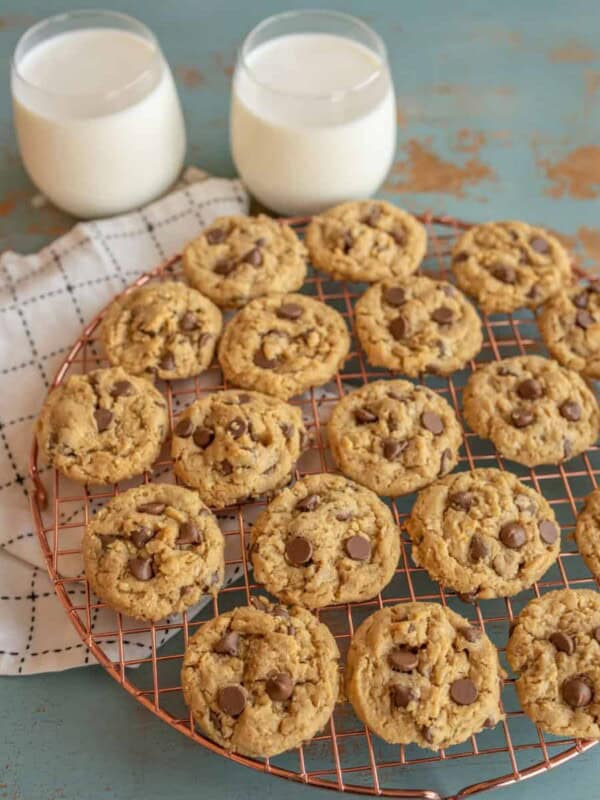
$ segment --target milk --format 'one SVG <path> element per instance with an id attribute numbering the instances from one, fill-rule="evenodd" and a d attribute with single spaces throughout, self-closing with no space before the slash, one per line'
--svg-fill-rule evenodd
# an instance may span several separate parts
<path id="1" fill-rule="evenodd" d="M 242 179 L 259 201 L 275 211 L 289 215 L 313 213 L 344 200 L 364 198 L 376 191 L 391 166 L 396 144 L 395 99 L 387 67 L 374 51 L 350 38 L 323 33 L 294 33 L 274 38 L 260 44 L 244 56 L 235 73 L 231 109 L 231 144 L 234 161 Z"/>
<path id="2" fill-rule="evenodd" d="M 124 30 L 97 27 L 81 29 L 58 34 L 37 44 L 20 56 L 17 48 L 12 84 L 15 125 L 23 161 L 32 180 L 53 203 L 75 215 L 85 217 L 109 215 L 131 209 L 156 197 L 172 184 L 180 172 L 185 150 L 185 134 L 182 115 L 174 83 L 168 66 L 154 43 L 140 35 Z"/>

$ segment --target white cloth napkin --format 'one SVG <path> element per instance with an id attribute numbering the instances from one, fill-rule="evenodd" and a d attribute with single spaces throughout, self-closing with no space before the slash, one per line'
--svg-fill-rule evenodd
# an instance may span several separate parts
<path id="1" fill-rule="evenodd" d="M 35 255 L 24 256 L 9 251 L 0 256 L 0 674 L 26 674 L 70 668 L 94 662 L 72 626 L 53 591 L 34 529 L 29 507 L 28 459 L 34 421 L 52 380 L 73 341 L 80 335 L 83 326 L 114 296 L 139 275 L 181 249 L 185 242 L 217 216 L 248 212 L 248 198 L 239 181 L 209 178 L 196 169 L 187 172 L 187 185 L 142 210 L 105 220 L 77 224 L 71 231 Z M 125 659 L 148 655 L 149 649 L 146 638 L 134 635 L 125 640 Z M 100 627 L 104 623 L 101 611 L 94 624 Z M 41 472 L 42 480 L 50 474 L 47 469 Z"/>

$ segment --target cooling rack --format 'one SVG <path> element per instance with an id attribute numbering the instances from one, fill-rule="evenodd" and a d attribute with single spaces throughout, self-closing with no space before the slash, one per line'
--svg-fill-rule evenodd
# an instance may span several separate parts
<path id="1" fill-rule="evenodd" d="M 208 619 L 263 594 L 263 588 L 254 583 L 247 555 L 249 521 L 266 503 L 256 502 L 233 507 L 218 515 L 224 521 L 227 566 L 241 576 L 192 618 L 190 611 L 155 624 L 136 622 L 106 608 L 91 592 L 82 572 L 79 544 L 84 527 L 93 512 L 124 487 L 75 487 L 54 470 L 39 472 L 37 446 L 33 442 L 30 461 L 32 511 L 41 546 L 57 594 L 80 637 L 107 672 L 140 703 L 165 722 L 208 750 L 258 771 L 323 788 L 380 796 L 453 800 L 527 779 L 561 764 L 592 747 L 596 742 L 546 735 L 521 712 L 510 675 L 501 694 L 506 721 L 470 738 L 467 742 L 435 753 L 410 746 L 389 745 L 372 734 L 356 719 L 348 703 L 339 703 L 327 727 L 316 738 L 294 751 L 266 760 L 230 754 L 198 732 L 182 699 L 179 673 L 184 649 L 189 637 Z M 504 460 L 491 445 L 465 430 L 458 470 L 485 466 L 509 469 L 550 500 L 563 531 L 561 554 L 556 564 L 531 589 L 509 599 L 484 600 L 473 605 L 442 589 L 411 561 L 409 538 L 402 532 L 401 557 L 392 583 L 371 601 L 323 608 L 318 614 L 336 637 L 344 661 L 350 638 L 362 619 L 385 605 L 417 600 L 440 602 L 480 624 L 498 647 L 503 665 L 507 667 L 504 652 L 511 621 L 529 600 L 551 589 L 580 586 L 597 587 L 579 555 L 572 538 L 576 512 L 585 497 L 597 484 L 600 462 L 597 446 L 564 464 L 529 469 Z M 369 366 L 354 337 L 350 355 L 342 370 L 324 390 L 314 390 L 292 401 L 301 407 L 311 438 L 310 448 L 298 463 L 297 476 L 335 469 L 326 445 L 324 423 L 336 401 L 347 392 L 370 381 L 392 376 L 388 371 Z M 531 312 L 523 311 L 510 315 L 483 316 L 484 347 L 468 368 L 447 378 L 425 376 L 421 381 L 443 395 L 461 417 L 461 394 L 469 374 L 478 363 L 524 353 L 545 353 Z M 428 230 L 429 247 L 423 272 L 447 277 L 453 238 L 470 224 L 445 216 L 421 215 Z M 86 326 L 57 373 L 53 385 L 61 383 L 68 375 L 108 365 L 96 336 L 103 311 Z M 335 281 L 311 269 L 303 291 L 339 309 L 353 332 L 353 303 L 366 286 Z M 159 385 L 168 400 L 170 420 L 203 393 L 227 388 L 217 364 L 200 379 Z M 134 286 L 182 275 L 178 255 L 138 278 Z M 168 450 L 138 482 L 173 479 Z M 396 520 L 401 527 L 415 498 L 409 495 L 390 503 Z M 138 658 L 131 657 L 127 645 L 133 638 L 142 645 Z M 307 218 L 286 220 L 302 235 Z M 478 780 L 464 787 L 466 774 L 477 775 Z M 102 611 L 104 624 L 96 624 Z M 584 274 L 574 268 L 577 279 Z"/>

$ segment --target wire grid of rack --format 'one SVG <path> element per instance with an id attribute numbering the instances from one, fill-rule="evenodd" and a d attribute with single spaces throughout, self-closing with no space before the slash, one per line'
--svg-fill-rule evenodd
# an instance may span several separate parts
<path id="1" fill-rule="evenodd" d="M 243 578 L 227 587 L 192 620 L 187 612 L 157 624 L 141 623 L 111 611 L 109 628 L 98 630 L 93 623 L 103 604 L 92 595 L 80 567 L 78 540 L 93 511 L 124 487 L 80 487 L 75 493 L 56 470 L 50 470 L 47 490 L 41 479 L 35 441 L 31 450 L 32 508 L 40 543 L 59 599 L 82 639 L 107 672 L 139 702 L 164 721 L 205 748 L 254 769 L 307 784 L 350 792 L 431 800 L 468 797 L 480 791 L 520 781 L 550 769 L 591 748 L 596 742 L 546 735 L 531 723 L 519 708 L 511 676 L 506 680 L 501 699 L 507 718 L 493 730 L 484 730 L 463 744 L 435 753 L 412 746 L 389 745 L 372 734 L 358 721 L 347 703 L 339 703 L 326 729 L 297 750 L 265 761 L 231 754 L 199 733 L 182 699 L 179 674 L 184 648 L 189 638 L 205 620 L 265 593 L 254 581 L 248 559 L 248 506 L 260 511 L 266 502 L 253 502 L 218 515 L 228 517 L 226 565 L 239 567 Z M 402 532 L 401 556 L 393 581 L 378 596 L 367 602 L 327 607 L 318 613 L 336 637 L 344 661 L 350 638 L 361 620 L 384 605 L 417 600 L 440 602 L 481 625 L 499 648 L 502 661 L 511 621 L 528 600 L 553 588 L 596 585 L 576 550 L 572 535 L 576 513 L 586 494 L 596 486 L 600 467 L 598 447 L 564 464 L 531 469 L 504 462 L 491 445 L 465 429 L 458 470 L 492 466 L 509 469 L 548 498 L 563 529 L 561 556 L 540 582 L 516 597 L 469 604 L 434 582 L 411 561 L 409 538 Z M 292 401 L 301 407 L 311 438 L 311 449 L 298 461 L 297 476 L 335 469 L 326 445 L 325 421 L 338 398 L 369 381 L 393 376 L 388 371 L 370 367 L 354 338 L 347 363 L 324 392 L 314 390 Z M 532 313 L 525 311 L 510 315 L 483 316 L 484 347 L 470 367 L 447 378 L 424 376 L 422 381 L 448 399 L 461 419 L 461 392 L 475 364 L 518 354 L 544 353 Z M 449 217 L 426 214 L 420 217 L 428 229 L 429 248 L 423 272 L 447 278 L 453 238 L 469 224 Z M 311 269 L 303 290 L 338 309 L 353 331 L 353 303 L 366 286 L 335 281 Z M 54 386 L 71 374 L 107 365 L 96 337 L 102 311 L 83 331 L 56 375 Z M 160 384 L 168 399 L 170 420 L 203 393 L 226 388 L 217 364 L 212 364 L 207 379 Z M 180 258 L 174 257 L 138 279 L 135 284 L 180 277 Z M 145 637 L 151 655 L 127 659 L 123 639 L 135 635 Z M 172 472 L 167 450 L 138 482 L 151 482 Z M 399 497 L 390 505 L 400 527 L 410 509 L 415 496 Z M 307 219 L 288 220 L 301 235 Z M 479 779 L 464 787 L 465 773 L 476 774 Z M 116 644 L 117 657 L 108 653 L 108 643 Z M 66 516 L 64 508 L 79 510 Z M 163 647 L 159 642 L 172 636 Z"/>

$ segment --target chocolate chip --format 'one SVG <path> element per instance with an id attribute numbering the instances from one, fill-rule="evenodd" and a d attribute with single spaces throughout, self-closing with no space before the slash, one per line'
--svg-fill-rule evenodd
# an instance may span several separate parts
<path id="1" fill-rule="evenodd" d="M 448 496 L 448 502 L 451 507 L 456 510 L 461 510 L 468 513 L 474 502 L 474 496 L 471 492 L 465 491 L 459 491 Z"/>
<path id="2" fill-rule="evenodd" d="M 428 411 L 424 411 L 420 418 L 422 426 L 436 436 L 442 434 L 444 430 L 444 424 L 439 415 L 434 412 Z"/>
<path id="3" fill-rule="evenodd" d="M 572 443 L 568 438 L 564 437 L 563 440 L 563 459 L 567 459 L 571 456 L 572 452 Z"/>
<path id="4" fill-rule="evenodd" d="M 585 707 L 592 701 L 593 693 L 588 681 L 587 676 L 574 676 L 565 680 L 562 684 L 561 691 L 563 699 L 567 704 L 573 708 Z"/>
<path id="5" fill-rule="evenodd" d="M 519 428 L 523 428 L 529 426 L 534 420 L 534 414 L 531 410 L 524 408 L 517 408 L 512 411 L 510 419 L 514 427 Z"/>
<path id="6" fill-rule="evenodd" d="M 469 547 L 469 556 L 472 562 L 477 562 L 486 558 L 490 552 L 490 548 L 483 538 L 476 534 L 472 538 Z"/>
<path id="7" fill-rule="evenodd" d="M 297 502 L 295 506 L 295 509 L 301 512 L 310 512 L 315 510 L 319 506 L 321 502 L 321 498 L 319 494 L 314 493 L 308 495 Z"/>
<path id="8" fill-rule="evenodd" d="M 549 640 L 558 651 L 564 652 L 569 655 L 573 654 L 575 648 L 575 644 L 572 638 L 566 634 L 560 631 L 556 631 L 549 636 Z"/>
<path id="9" fill-rule="evenodd" d="M 214 710 L 210 709 L 209 712 L 209 718 L 211 723 L 217 731 L 222 732 L 222 723 L 220 718 L 218 714 Z"/>
<path id="10" fill-rule="evenodd" d="M 171 371 L 175 369 L 176 364 L 174 354 L 168 351 L 161 359 L 159 362 L 159 367 L 163 370 L 167 371 Z"/>
<path id="11" fill-rule="evenodd" d="M 184 438 L 188 438 L 192 434 L 194 426 L 190 417 L 184 417 L 178 421 L 174 429 L 174 433 L 179 437 Z"/>
<path id="12" fill-rule="evenodd" d="M 301 536 L 297 536 L 287 540 L 285 548 L 285 554 L 288 561 L 295 566 L 302 566 L 311 561 L 313 549 L 312 545 L 308 540 Z"/>
<path id="13" fill-rule="evenodd" d="M 539 524 L 539 531 L 540 537 L 545 543 L 550 545 L 555 543 L 559 535 L 558 527 L 550 520 L 542 520 Z"/>
<path id="14" fill-rule="evenodd" d="M 106 430 L 110 425 L 113 419 L 113 413 L 107 409 L 103 408 L 99 408 L 94 412 L 94 416 L 96 423 L 98 432 L 102 432 Z"/>
<path id="15" fill-rule="evenodd" d="M 598 626 L 594 628 L 592 632 L 592 636 L 600 643 L 600 626 Z"/>
<path id="16" fill-rule="evenodd" d="M 178 536 L 176 542 L 177 545 L 188 545 L 201 543 L 203 538 L 201 533 L 193 523 L 188 521 L 181 524 L 179 528 Z"/>
<path id="17" fill-rule="evenodd" d="M 145 526 L 141 526 L 141 527 L 133 531 L 130 538 L 136 548 L 140 549 L 144 547 L 144 545 L 154 537 L 155 532 Z"/>
<path id="18" fill-rule="evenodd" d="M 131 572 L 135 578 L 141 581 L 147 581 L 153 578 L 154 574 L 152 559 L 148 557 L 146 558 L 136 557 L 129 560 L 128 565 Z"/>
<path id="19" fill-rule="evenodd" d="M 271 359 L 266 356 L 261 347 L 255 353 L 253 359 L 254 364 L 258 367 L 264 369 L 274 369 L 278 364 L 279 360 L 276 358 Z"/>
<path id="20" fill-rule="evenodd" d="M 465 251 L 459 251 L 458 253 L 453 256 L 453 262 L 456 263 L 460 263 L 469 259 L 469 253 Z"/>
<path id="21" fill-rule="evenodd" d="M 290 698 L 293 692 L 294 686 L 294 682 L 289 674 L 282 672 L 268 678 L 266 685 L 266 691 L 270 698 L 275 701 L 284 701 Z"/>
<path id="22" fill-rule="evenodd" d="M 234 470 L 233 465 L 226 459 L 221 461 L 219 466 L 221 471 L 223 475 L 227 476 L 231 474 Z"/>
<path id="23" fill-rule="evenodd" d="M 470 705 L 475 702 L 478 696 L 478 690 L 475 684 L 471 679 L 463 678 L 453 682 L 450 687 L 450 696 L 458 705 Z"/>
<path id="24" fill-rule="evenodd" d="M 344 547 L 347 554 L 352 560 L 359 561 L 365 561 L 369 560 L 371 553 L 371 545 L 369 540 L 362 536 L 355 535 L 346 539 L 344 543 Z"/>
<path id="25" fill-rule="evenodd" d="M 196 316 L 193 312 L 188 310 L 182 317 L 180 321 L 180 328 L 187 332 L 194 330 L 198 328 L 198 321 Z"/>
<path id="26" fill-rule="evenodd" d="M 251 264 L 253 266 L 260 266 L 263 262 L 263 255 L 258 247 L 255 247 L 250 250 L 242 257 L 241 261 Z"/>
<path id="27" fill-rule="evenodd" d="M 550 250 L 550 246 L 546 239 L 539 236 L 535 236 L 530 239 L 529 244 L 532 249 L 537 252 L 543 254 L 547 254 Z"/>
<path id="28" fill-rule="evenodd" d="M 235 440 L 240 437 L 247 431 L 247 426 L 245 420 L 240 417 L 236 417 L 229 423 L 228 427 L 228 431 Z"/>
<path id="29" fill-rule="evenodd" d="M 585 330 L 589 327 L 594 324 L 594 319 L 590 312 L 586 310 L 578 310 L 576 314 L 575 321 L 577 326 Z"/>
<path id="30" fill-rule="evenodd" d="M 131 396 L 134 392 L 134 388 L 131 382 L 126 380 L 115 382 L 112 387 L 110 393 L 112 397 Z"/>
<path id="31" fill-rule="evenodd" d="M 478 598 L 479 589 L 474 589 L 469 592 L 463 593 L 457 593 L 458 598 L 466 603 L 471 604 L 475 604 Z"/>
<path id="32" fill-rule="evenodd" d="M 447 325 L 451 324 L 454 318 L 454 313 L 452 309 L 445 306 L 441 306 L 436 309 L 432 312 L 431 317 L 435 322 L 441 325 Z"/>
<path id="33" fill-rule="evenodd" d="M 224 241 L 225 237 L 225 233 L 223 229 L 217 227 L 212 229 L 208 230 L 205 235 L 208 243 L 212 245 L 220 243 Z"/>
<path id="34" fill-rule="evenodd" d="M 217 262 L 214 268 L 214 272 L 220 275 L 227 276 L 235 270 L 237 266 L 236 262 L 230 258 L 224 258 Z"/>
<path id="35" fill-rule="evenodd" d="M 239 636 L 238 632 L 229 630 L 217 641 L 213 648 L 213 651 L 219 654 L 233 656 L 237 656 L 239 645 Z"/>
<path id="36" fill-rule="evenodd" d="M 406 301 L 405 289 L 398 287 L 392 287 L 387 288 L 383 293 L 383 298 L 384 302 L 391 306 L 396 307 L 403 305 Z"/>
<path id="37" fill-rule="evenodd" d="M 509 522 L 500 528 L 499 537 L 501 542 L 510 549 L 518 549 L 523 546 L 527 538 L 525 530 L 518 522 Z"/>
<path id="38" fill-rule="evenodd" d="M 495 727 L 497 723 L 497 721 L 490 717 L 489 717 L 483 722 L 484 727 L 490 729 Z"/>
<path id="39" fill-rule="evenodd" d="M 434 731 L 433 726 L 426 726 L 421 728 L 421 733 L 426 741 L 429 743 L 433 743 L 434 739 Z"/>
<path id="40" fill-rule="evenodd" d="M 503 283 L 511 285 L 516 284 L 516 270 L 510 265 L 506 265 L 498 264 L 492 270 L 492 275 L 498 280 Z"/>
<path id="41" fill-rule="evenodd" d="M 353 246 L 354 242 L 352 235 L 349 231 L 345 231 L 343 235 L 342 244 L 342 251 L 346 254 L 350 251 Z"/>
<path id="42" fill-rule="evenodd" d="M 199 447 L 203 449 L 209 446 L 215 437 L 214 431 L 210 428 L 203 426 L 197 426 L 193 433 L 193 442 Z"/>
<path id="43" fill-rule="evenodd" d="M 389 325 L 389 331 L 395 340 L 400 340 L 406 337 L 409 329 L 409 324 L 407 319 L 400 315 L 391 321 Z"/>
<path id="44" fill-rule="evenodd" d="M 286 439 L 290 439 L 293 435 L 295 429 L 293 425 L 289 423 L 285 422 L 280 422 L 280 428 L 283 434 Z"/>
<path id="45" fill-rule="evenodd" d="M 448 473 L 452 467 L 453 456 L 452 452 L 448 447 L 441 453 L 439 474 L 440 476 L 444 475 Z"/>
<path id="46" fill-rule="evenodd" d="M 280 306 L 276 313 L 279 318 L 291 320 L 295 320 L 301 317 L 303 313 L 303 308 L 299 304 L 293 303 L 285 303 Z"/>
<path id="47" fill-rule="evenodd" d="M 480 628 L 472 626 L 464 627 L 460 632 L 465 639 L 469 642 L 472 643 L 476 642 L 480 640 L 482 636 L 482 632 Z"/>
<path id="48" fill-rule="evenodd" d="M 579 421 L 581 417 L 581 406 L 576 402 L 567 400 L 560 405 L 559 410 L 560 415 L 567 420 L 573 422 Z"/>
<path id="49" fill-rule="evenodd" d="M 377 414 L 365 407 L 354 409 L 354 417 L 357 424 L 369 424 L 375 422 L 377 422 L 378 418 Z"/>
<path id="50" fill-rule="evenodd" d="M 417 699 L 416 693 L 409 687 L 396 684 L 391 686 L 390 687 L 390 698 L 393 706 L 399 708 L 406 708 L 411 701 Z"/>
<path id="51" fill-rule="evenodd" d="M 161 515 L 164 511 L 166 507 L 166 503 L 156 502 L 149 502 L 140 505 L 136 507 L 137 512 L 141 513 L 145 513 L 153 515 Z"/>
<path id="52" fill-rule="evenodd" d="M 403 646 L 396 646 L 388 653 L 388 663 L 393 670 L 404 672 L 412 672 L 418 665 L 419 660 L 417 653 Z"/>
<path id="53" fill-rule="evenodd" d="M 578 308 L 582 309 L 587 308 L 589 301 L 589 297 L 588 292 L 584 290 L 578 294 L 573 297 L 572 301 L 574 305 Z"/>
<path id="54" fill-rule="evenodd" d="M 533 379 L 526 379 L 518 384 L 517 389 L 517 394 L 524 399 L 537 399 L 543 396 L 544 392 L 544 388 L 540 381 Z"/>
<path id="55" fill-rule="evenodd" d="M 406 243 L 407 239 L 405 231 L 399 229 L 395 229 L 391 234 L 394 241 L 399 247 L 403 247 Z"/>
<path id="56" fill-rule="evenodd" d="M 407 442 L 391 438 L 387 438 L 382 440 L 382 451 L 385 458 L 390 461 L 396 460 L 408 446 Z"/>
<path id="57" fill-rule="evenodd" d="M 342 510 L 337 512 L 335 516 L 336 520 L 342 522 L 351 520 L 354 516 L 352 511 L 348 510 Z"/>
<path id="58" fill-rule="evenodd" d="M 373 205 L 366 216 L 363 220 L 364 223 L 371 227 L 375 227 L 381 216 L 381 209 L 378 205 Z"/>
<path id="59" fill-rule="evenodd" d="M 229 685 L 218 690 L 217 697 L 217 702 L 221 710 L 230 717 L 238 717 L 244 710 L 246 703 L 246 694 L 242 686 L 238 685 Z"/>

